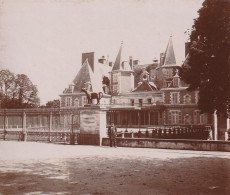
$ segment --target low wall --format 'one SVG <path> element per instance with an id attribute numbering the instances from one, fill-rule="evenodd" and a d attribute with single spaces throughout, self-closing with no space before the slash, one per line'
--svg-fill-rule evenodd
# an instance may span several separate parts
<path id="1" fill-rule="evenodd" d="M 164 139 L 136 138 L 117 138 L 117 146 L 120 147 L 126 147 L 147 148 L 168 149 L 193 150 L 208 151 L 223 151 L 230 152 L 230 141 L 217 141 L 197 140 L 190 140 L 168 139 Z M 109 138 L 103 138 L 102 141 L 102 145 L 105 146 L 109 146 Z"/>

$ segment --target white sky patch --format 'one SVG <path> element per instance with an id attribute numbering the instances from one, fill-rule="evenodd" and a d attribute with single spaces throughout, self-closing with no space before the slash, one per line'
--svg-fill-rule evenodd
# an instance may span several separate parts
<path id="1" fill-rule="evenodd" d="M 133 59 L 138 59 L 143 63 L 151 63 L 155 57 L 159 59 L 160 52 L 164 52 L 171 33 L 172 33 L 175 53 L 178 65 L 184 58 L 184 44 L 188 37 L 184 32 L 188 29 L 192 27 L 194 18 L 198 16 L 197 11 L 201 7 L 203 0 L 195 0 L 191 1 L 185 0 L 145 0 L 141 1 L 135 0 L 129 0 L 125 1 L 117 0 L 91 0 L 86 1 L 80 0 L 0 0 L 1 4 L 0 17 L 0 64 L 4 69 L 8 69 L 15 73 L 23 73 L 27 75 L 38 88 L 42 105 L 51 100 L 56 99 L 74 78 L 78 71 L 81 65 L 81 52 L 92 51 L 96 52 L 97 56 L 109 56 L 110 60 L 114 61 L 120 46 L 121 41 L 123 41 L 124 60 L 128 60 L 128 56 L 133 56 Z"/>

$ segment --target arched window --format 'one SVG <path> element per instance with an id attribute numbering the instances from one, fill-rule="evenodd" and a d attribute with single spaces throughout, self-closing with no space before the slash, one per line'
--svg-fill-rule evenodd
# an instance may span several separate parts
<path id="1" fill-rule="evenodd" d="M 192 121 L 191 115 L 187 114 L 184 116 L 184 124 L 187 125 L 191 125 Z"/>
<path id="2" fill-rule="evenodd" d="M 191 95 L 187 94 L 184 96 L 184 104 L 191 104 Z"/>

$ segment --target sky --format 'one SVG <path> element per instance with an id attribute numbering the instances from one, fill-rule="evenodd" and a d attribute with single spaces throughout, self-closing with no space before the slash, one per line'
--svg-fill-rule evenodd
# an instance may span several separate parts
<path id="1" fill-rule="evenodd" d="M 109 60 L 114 62 L 122 41 L 123 41 L 123 60 L 128 60 L 129 56 L 139 60 L 142 64 L 151 63 L 154 58 L 159 59 L 160 53 L 165 51 L 170 36 L 172 33 L 175 54 L 179 66 L 184 59 L 184 43 L 188 40 L 189 36 L 184 33 L 187 29 L 191 29 L 194 19 L 198 17 L 197 11 L 201 8 L 203 0 L 105 0 L 0 0 L 0 65 L 2 69 L 8 69 L 16 74 L 26 74 L 30 79 L 38 88 L 41 105 L 54 99 L 58 99 L 62 92 L 73 80 L 81 66 L 81 53 L 94 51 L 98 57 L 107 56 Z"/>

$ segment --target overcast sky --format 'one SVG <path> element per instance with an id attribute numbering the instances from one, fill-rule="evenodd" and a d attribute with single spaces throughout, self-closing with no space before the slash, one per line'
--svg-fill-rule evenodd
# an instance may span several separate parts
<path id="1" fill-rule="evenodd" d="M 131 55 L 134 59 L 138 59 L 143 63 L 151 63 L 155 57 L 159 59 L 160 52 L 165 51 L 170 34 L 173 34 L 174 51 L 179 65 L 184 58 L 184 44 L 189 37 L 183 32 L 192 27 L 194 18 L 197 18 L 197 11 L 201 7 L 203 0 L 120 0 L 33 0 L 0 0 L 1 4 L 0 17 L 0 64 L 3 69 L 8 69 L 15 73 L 26 74 L 38 88 L 42 105 L 50 100 L 57 99 L 62 92 L 73 80 L 81 65 L 81 52 L 94 51 L 99 56 L 109 56 L 110 61 L 114 61 L 123 40 L 124 61 Z"/>

